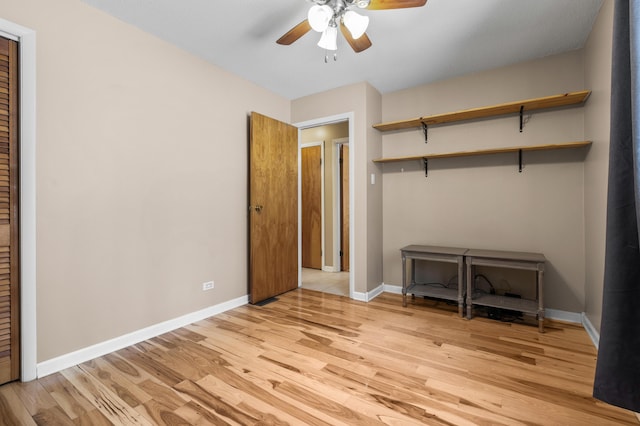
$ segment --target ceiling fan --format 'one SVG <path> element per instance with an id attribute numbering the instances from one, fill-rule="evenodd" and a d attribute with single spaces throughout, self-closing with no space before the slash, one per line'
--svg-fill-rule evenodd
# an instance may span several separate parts
<path id="1" fill-rule="evenodd" d="M 280 38 L 277 43 L 283 45 L 290 45 L 312 29 L 322 34 L 318 46 L 327 50 L 337 50 L 337 31 L 338 25 L 344 37 L 355 52 L 359 53 L 371 47 L 372 43 L 365 32 L 369 22 L 369 18 L 359 14 L 352 9 L 356 8 L 374 10 L 394 9 L 420 7 L 425 5 L 428 0 L 310 0 L 314 4 L 309 10 L 307 19 L 294 27 Z"/>

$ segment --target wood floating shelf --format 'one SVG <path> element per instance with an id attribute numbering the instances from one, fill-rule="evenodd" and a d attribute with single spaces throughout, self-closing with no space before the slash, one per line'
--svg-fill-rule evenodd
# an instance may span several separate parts
<path id="1" fill-rule="evenodd" d="M 591 92 L 586 90 L 544 97 L 518 101 L 470 109 L 440 114 L 384 123 L 375 124 L 373 127 L 378 130 L 383 132 L 400 130 L 412 128 L 418 128 L 424 125 L 429 126 L 483 118 L 515 114 L 544 109 L 555 108 L 565 106 L 584 104 Z"/>
<path id="2" fill-rule="evenodd" d="M 522 173 L 523 167 L 523 152 L 528 151 L 535 151 L 565 149 L 578 148 L 591 145 L 592 141 L 577 141 L 558 144 L 553 144 L 525 146 L 486 149 L 470 151 L 464 151 L 433 154 L 426 154 L 415 156 L 394 157 L 374 159 L 373 162 L 378 163 L 384 163 L 405 161 L 418 160 L 422 160 L 424 164 L 425 176 L 428 176 L 428 160 L 430 159 L 475 156 L 494 154 L 518 152 L 518 171 Z"/>
<path id="3" fill-rule="evenodd" d="M 373 162 L 378 163 L 383 163 L 430 159 L 475 156 L 494 154 L 517 152 L 535 151 L 565 149 L 578 148 L 591 145 L 592 141 L 576 141 L 557 144 L 548 144 L 542 145 L 524 146 L 497 148 L 483 149 L 479 150 L 438 153 L 396 157 L 391 157 L 374 159 Z"/>

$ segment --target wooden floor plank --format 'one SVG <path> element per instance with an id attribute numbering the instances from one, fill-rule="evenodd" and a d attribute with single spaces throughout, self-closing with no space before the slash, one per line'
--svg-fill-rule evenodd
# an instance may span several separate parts
<path id="1" fill-rule="evenodd" d="M 175 425 L 189 425 L 188 421 L 176 413 L 168 406 L 156 400 L 149 400 L 135 409 L 153 424 L 158 425 L 166 425 L 170 426 Z"/>
<path id="2" fill-rule="evenodd" d="M 11 387 L 15 391 L 21 402 L 32 416 L 40 411 L 54 407 L 58 404 L 47 390 L 43 386 L 41 381 L 35 381 L 24 383 L 13 383 L 7 387 Z"/>
<path id="3" fill-rule="evenodd" d="M 208 391 L 217 395 L 224 401 L 232 405 L 237 407 L 260 422 L 277 425 L 295 424 L 300 421 L 286 411 L 282 410 L 255 396 L 244 392 L 240 392 L 234 387 L 212 375 L 208 375 L 197 383 Z"/>
<path id="4" fill-rule="evenodd" d="M 74 421 L 69 418 L 60 406 L 53 407 L 41 410 L 35 415 L 34 414 L 33 419 L 37 425 L 50 425 L 71 426 L 75 426 Z M 83 414 L 74 418 L 77 420 L 82 418 L 88 413 L 83 413 Z"/>
<path id="5" fill-rule="evenodd" d="M 58 404 L 58 406 L 71 420 L 81 416 L 95 408 L 90 401 L 85 398 L 67 379 L 62 373 L 54 373 L 39 380 L 45 389 Z"/>
<path id="6" fill-rule="evenodd" d="M 109 364 L 100 359 L 95 359 L 77 366 L 84 372 L 90 374 L 113 392 L 129 406 L 134 408 L 152 399 L 153 398 L 132 382 L 131 382 Z"/>
<path id="7" fill-rule="evenodd" d="M 143 416 L 136 412 L 134 408 L 129 406 L 114 393 L 109 390 L 107 386 L 77 366 L 62 371 L 61 373 L 87 400 L 91 401 L 102 414 L 115 424 L 138 425 L 152 425 Z"/>
<path id="8" fill-rule="evenodd" d="M 13 383 L 0 387 L 0 424 L 81 425 L 134 424 L 242 425 L 253 424 L 276 425 L 400 425 L 419 424 L 456 425 L 640 425 L 634 414 L 591 397 L 597 353 L 582 326 L 546 320 L 546 333 L 539 333 L 535 324 L 497 322 L 477 316 L 470 321 L 457 316 L 457 306 L 418 297 L 402 308 L 402 296 L 384 293 L 368 303 L 352 301 L 348 298 L 299 289 L 280 296 L 277 301 L 264 306 L 246 305 L 137 344 L 30 383 Z"/>
<path id="9" fill-rule="evenodd" d="M 109 426 L 113 423 L 103 415 L 98 409 L 94 409 L 73 420 L 76 426 Z"/>
<path id="10" fill-rule="evenodd" d="M 196 426 L 205 425 L 225 426 L 233 424 L 217 416 L 194 401 L 190 401 L 175 412 L 188 422 L 188 424 Z"/>
<path id="11" fill-rule="evenodd" d="M 14 391 L 16 387 L 14 383 L 7 384 L 9 385 L 0 386 L 0 426 L 27 425 L 37 425 L 33 418 L 33 413 L 30 413 L 25 405 L 21 403 L 20 399 Z M 39 411 L 46 409 L 50 409 L 50 406 L 40 407 Z"/>

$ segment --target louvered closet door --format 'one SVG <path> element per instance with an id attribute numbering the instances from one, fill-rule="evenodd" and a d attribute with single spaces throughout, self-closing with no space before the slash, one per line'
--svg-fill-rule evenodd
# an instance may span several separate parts
<path id="1" fill-rule="evenodd" d="M 0 37 L 0 384 L 18 379 L 20 369 L 19 358 L 19 309 L 18 214 L 18 143 L 17 139 L 18 87 L 17 77 L 18 66 L 17 43 Z"/>

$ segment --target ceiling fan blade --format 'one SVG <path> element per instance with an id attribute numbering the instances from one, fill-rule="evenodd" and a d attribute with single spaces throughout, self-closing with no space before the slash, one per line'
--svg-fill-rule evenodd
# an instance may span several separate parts
<path id="1" fill-rule="evenodd" d="M 356 39 L 353 38 L 350 32 L 342 22 L 340 28 L 342 33 L 344 37 L 355 52 L 359 53 L 369 48 L 372 44 L 365 32 L 360 38 Z"/>
<path id="2" fill-rule="evenodd" d="M 371 0 L 369 6 L 365 9 L 372 10 L 377 10 L 394 9 L 407 8 L 420 7 L 426 4 L 427 0 Z"/>
<path id="3" fill-rule="evenodd" d="M 296 41 L 301 37 L 311 30 L 311 26 L 306 18 L 304 21 L 294 27 L 289 31 L 277 40 L 277 43 L 283 45 L 289 45 Z"/>

